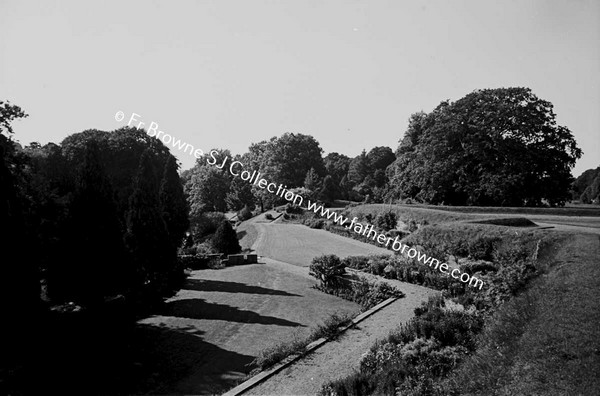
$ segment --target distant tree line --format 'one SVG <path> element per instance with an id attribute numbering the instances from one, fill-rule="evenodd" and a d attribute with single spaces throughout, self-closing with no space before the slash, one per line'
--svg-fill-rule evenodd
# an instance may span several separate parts
<path id="1" fill-rule="evenodd" d="M 337 199 L 366 202 L 384 202 L 411 201 L 433 204 L 490 206 L 561 206 L 571 198 L 572 179 L 571 170 L 581 152 L 568 128 L 557 125 L 552 104 L 536 97 L 529 88 L 479 89 L 454 102 L 443 101 L 430 113 L 419 112 L 411 115 L 407 129 L 396 151 L 386 147 L 376 147 L 353 158 L 333 151 L 325 156 L 318 142 L 310 135 L 290 133 L 251 145 L 248 152 L 234 157 L 249 168 L 258 170 L 272 180 L 285 185 L 309 199 L 331 202 Z M 208 165 L 202 157 L 192 169 L 183 172 L 182 176 L 191 212 L 191 224 L 198 224 L 205 213 L 259 207 L 261 211 L 281 203 L 281 199 L 263 189 L 254 188 L 246 182 L 231 175 L 226 168 L 220 169 Z M 584 194 L 583 183 L 574 186 L 584 198 L 597 195 L 597 184 Z M 227 150 L 219 150 L 221 160 L 232 154 Z"/>

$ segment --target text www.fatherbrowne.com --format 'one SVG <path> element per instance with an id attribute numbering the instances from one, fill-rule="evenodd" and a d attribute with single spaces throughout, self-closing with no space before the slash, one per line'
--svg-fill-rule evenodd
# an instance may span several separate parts
<path id="1" fill-rule="evenodd" d="M 374 229 L 373 225 L 366 225 L 358 222 L 358 218 L 354 217 L 347 225 L 349 219 L 316 203 L 308 201 L 307 208 L 315 213 L 351 230 L 360 235 L 373 240 L 387 248 L 391 244 L 391 248 L 395 251 L 406 256 L 411 259 L 417 258 L 418 262 L 437 269 L 441 272 L 473 287 L 483 288 L 483 281 L 464 272 L 457 268 L 450 269 L 449 265 L 425 254 L 410 246 L 399 241 L 397 236 L 393 239 Z M 304 199 L 301 195 L 289 190 L 282 184 L 271 183 L 261 177 L 261 172 L 244 170 L 244 163 L 231 159 L 229 166 L 229 171 L 232 175 L 269 192 L 281 197 L 295 205 L 302 207 Z M 217 164 L 216 151 L 212 150 L 209 156 L 205 156 L 203 151 L 170 135 L 158 130 L 158 123 L 151 122 L 147 132 L 151 136 L 155 136 L 166 144 L 172 143 L 172 147 L 177 147 L 181 150 L 190 151 L 197 159 L 206 158 L 207 163 L 222 170 L 230 159 L 227 156 L 221 164 Z M 143 128 L 146 124 L 139 120 L 140 115 L 133 112 L 128 122 L 128 126 L 137 121 L 137 128 Z M 116 121 L 121 121 L 125 118 L 123 111 L 118 111 L 115 116 Z"/>
<path id="2" fill-rule="evenodd" d="M 356 217 L 351 220 L 314 202 L 307 200 L 307 209 L 315 213 L 349 229 L 362 236 L 369 238 L 386 247 L 391 246 L 394 251 L 399 252 L 411 259 L 417 258 L 418 262 L 437 269 L 441 272 L 473 287 L 483 288 L 483 281 L 464 272 L 457 268 L 450 269 L 449 265 L 425 254 L 410 246 L 399 241 L 397 236 L 394 238 L 388 237 L 383 233 L 376 231 L 373 225 L 367 225 L 360 223 Z M 244 166 L 240 161 L 231 159 L 229 166 L 229 171 L 233 176 L 238 177 L 247 182 L 281 197 L 295 205 L 303 206 L 304 198 L 295 192 L 287 190 L 287 186 L 279 185 L 270 182 L 263 178 L 260 172 L 243 170 Z M 215 157 L 217 153 L 214 149 L 206 159 L 207 163 L 221 169 L 225 168 L 230 158 L 226 157 L 220 165 Z"/>
<path id="3" fill-rule="evenodd" d="M 398 239 L 398 235 L 394 238 L 389 237 L 382 233 L 375 230 L 373 225 L 363 224 L 359 223 L 355 216 L 347 226 L 349 219 L 316 203 L 312 202 L 308 200 L 308 209 L 321 216 L 333 221 L 338 224 L 352 230 L 358 234 L 371 239 L 388 248 L 390 244 L 393 250 L 401 253 L 412 259 L 416 257 L 419 262 L 439 270 L 439 271 L 473 287 L 479 287 L 481 290 L 483 286 L 483 281 L 466 273 L 461 273 L 460 269 L 456 268 L 449 271 L 450 267 L 447 263 L 440 263 L 440 261 L 432 257 L 418 251 L 414 248 L 402 243 Z"/>

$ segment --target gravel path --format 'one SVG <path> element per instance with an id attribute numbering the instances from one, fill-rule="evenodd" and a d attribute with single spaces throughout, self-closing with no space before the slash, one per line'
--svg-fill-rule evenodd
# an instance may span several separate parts
<path id="1" fill-rule="evenodd" d="M 397 281 L 389 281 L 406 293 L 406 297 L 397 300 L 358 324 L 357 328 L 348 330 L 336 340 L 327 343 L 315 351 L 254 388 L 250 389 L 245 395 L 315 395 L 324 383 L 350 374 L 359 367 L 360 358 L 377 340 L 385 337 L 400 324 L 404 323 L 414 316 L 414 309 L 429 297 L 437 292 L 427 288 Z"/>

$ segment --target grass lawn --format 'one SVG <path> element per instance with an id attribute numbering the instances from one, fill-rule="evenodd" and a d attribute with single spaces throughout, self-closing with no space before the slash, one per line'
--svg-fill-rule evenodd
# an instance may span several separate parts
<path id="1" fill-rule="evenodd" d="M 293 337 L 304 338 L 333 314 L 343 315 L 356 313 L 360 308 L 358 304 L 323 293 L 310 287 L 316 282 L 307 276 L 299 275 L 283 266 L 264 264 L 253 264 L 226 268 L 219 270 L 204 270 L 194 271 L 181 290 L 173 297 L 166 301 L 162 309 L 155 314 L 139 321 L 136 330 L 135 354 L 141 364 L 134 383 L 138 388 L 123 393 L 182 394 L 221 394 L 243 380 L 252 368 L 251 362 L 266 348 Z"/>
<path id="2" fill-rule="evenodd" d="M 441 224 L 450 222 L 475 220 L 477 221 L 502 218 L 526 218 L 534 222 L 569 225 L 579 227 L 600 228 L 600 208 L 579 207 L 575 208 L 570 207 L 560 208 L 526 208 L 474 207 L 460 207 L 412 205 L 365 204 L 353 207 L 348 210 L 350 217 L 368 214 L 372 214 L 373 218 L 379 213 L 390 210 L 396 213 L 398 220 L 407 223 L 410 219 L 422 223 L 424 219 L 429 224 Z"/>
<path id="3" fill-rule="evenodd" d="M 297 224 L 271 223 L 273 224 L 255 224 L 259 228 L 259 236 L 255 248 L 259 255 L 299 266 L 308 267 L 314 258 L 323 254 L 334 254 L 341 258 L 349 256 L 376 254 L 391 254 L 392 252 L 386 249 L 333 234 L 327 231 L 318 229 L 312 229 L 306 226 Z"/>
<path id="4" fill-rule="evenodd" d="M 553 215 L 564 216 L 591 216 L 600 217 L 600 206 L 596 205 L 568 206 L 560 208 L 528 207 L 491 207 L 469 206 L 448 206 L 430 205 L 413 204 L 409 205 L 392 205 L 398 207 L 413 208 L 434 209 L 440 211 L 446 211 L 458 213 L 513 214 Z"/>

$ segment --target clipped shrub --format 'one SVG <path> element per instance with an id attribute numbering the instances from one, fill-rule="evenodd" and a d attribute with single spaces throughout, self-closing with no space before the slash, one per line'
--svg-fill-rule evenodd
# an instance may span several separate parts
<path id="1" fill-rule="evenodd" d="M 248 219 L 252 218 L 252 211 L 247 207 L 249 206 L 244 206 L 244 208 L 240 210 L 237 214 L 239 219 L 242 221 L 248 220 Z"/>
<path id="2" fill-rule="evenodd" d="M 336 283 L 336 278 L 344 274 L 345 272 L 345 267 L 336 255 L 322 255 L 313 259 L 309 269 L 309 274 L 314 277 L 320 280 L 323 285 L 327 287 Z"/>
<path id="3" fill-rule="evenodd" d="M 386 211 L 388 212 L 379 213 L 375 219 L 375 226 L 379 229 L 385 231 L 389 231 L 396 228 L 398 222 L 397 218 L 396 213 L 391 211 Z"/>
<path id="4" fill-rule="evenodd" d="M 219 227 L 215 233 L 211 241 L 213 248 L 217 251 L 221 253 L 228 254 L 233 254 L 237 253 L 241 251 L 241 247 L 237 238 L 237 234 L 233 229 L 229 221 L 224 220 Z"/>

